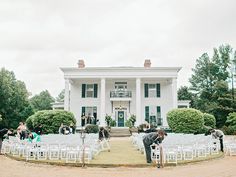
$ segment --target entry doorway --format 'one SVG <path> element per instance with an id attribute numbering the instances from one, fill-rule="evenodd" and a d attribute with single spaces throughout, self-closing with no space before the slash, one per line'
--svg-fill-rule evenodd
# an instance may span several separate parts
<path id="1" fill-rule="evenodd" d="M 117 127 L 125 127 L 125 125 L 127 110 L 126 109 L 122 109 L 116 108 L 115 111 L 115 118 L 117 123 Z"/>

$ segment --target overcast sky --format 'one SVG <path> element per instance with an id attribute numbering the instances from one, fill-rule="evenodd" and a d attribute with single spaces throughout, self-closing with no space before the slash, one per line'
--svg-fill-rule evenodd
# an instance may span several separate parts
<path id="1" fill-rule="evenodd" d="M 12 0 L 0 0 L 0 68 L 3 67 L 14 72 L 17 78 L 25 82 L 28 90 L 33 94 L 37 94 L 46 89 L 55 97 L 63 89 L 64 85 L 63 74 L 58 67 L 76 67 L 78 59 L 84 59 L 86 66 L 143 66 L 144 59 L 151 59 L 152 66 L 180 66 L 184 68 L 179 72 L 178 87 L 182 85 L 189 85 L 188 80 L 191 75 L 191 70 L 195 65 L 195 60 L 205 52 L 212 52 L 213 47 L 217 47 L 222 44 L 229 43 L 235 50 L 236 46 L 236 0 L 230 0 L 113 0 Z"/>

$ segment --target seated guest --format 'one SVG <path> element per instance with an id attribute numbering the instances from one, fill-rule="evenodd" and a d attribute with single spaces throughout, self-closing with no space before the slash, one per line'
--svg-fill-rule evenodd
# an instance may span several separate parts
<path id="1" fill-rule="evenodd" d="M 37 127 L 36 125 L 34 132 L 38 134 L 38 135 L 42 135 L 42 125 L 40 123 Z"/>
<path id="2" fill-rule="evenodd" d="M 9 139 L 10 136 L 15 136 L 14 131 L 13 129 L 9 129 L 6 134 L 5 134 L 3 138 L 5 139 Z"/>
<path id="3" fill-rule="evenodd" d="M 29 132 L 28 138 L 28 142 L 40 142 L 41 140 L 40 135 L 36 134 L 38 133 L 33 132 Z"/>
<path id="4" fill-rule="evenodd" d="M 60 135 L 61 134 L 64 134 L 64 129 L 63 131 L 64 126 L 62 122 L 61 124 L 58 131 Z"/>

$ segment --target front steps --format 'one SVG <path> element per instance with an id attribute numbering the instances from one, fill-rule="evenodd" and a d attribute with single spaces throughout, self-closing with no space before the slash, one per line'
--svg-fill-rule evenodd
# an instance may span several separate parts
<path id="1" fill-rule="evenodd" d="M 127 137 L 131 136 L 129 129 L 129 127 L 111 127 L 110 134 L 111 137 Z"/>

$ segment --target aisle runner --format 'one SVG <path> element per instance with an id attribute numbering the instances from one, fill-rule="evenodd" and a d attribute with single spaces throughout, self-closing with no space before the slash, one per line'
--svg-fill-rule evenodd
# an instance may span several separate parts
<path id="1" fill-rule="evenodd" d="M 141 154 L 140 151 L 136 150 L 132 144 L 130 138 L 126 137 L 122 138 L 114 138 L 116 137 L 110 139 L 111 152 L 102 152 L 91 161 L 91 164 L 146 164 L 145 157 L 145 155 Z"/>

